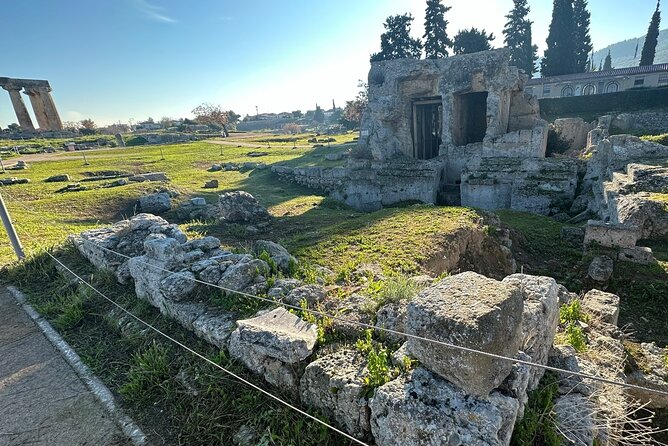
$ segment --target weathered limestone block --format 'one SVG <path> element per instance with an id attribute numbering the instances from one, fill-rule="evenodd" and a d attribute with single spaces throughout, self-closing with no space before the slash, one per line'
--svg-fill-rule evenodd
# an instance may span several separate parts
<path id="1" fill-rule="evenodd" d="M 406 329 L 406 324 L 408 301 L 404 300 L 398 302 L 386 304 L 380 307 L 376 313 L 376 322 L 375 327 L 377 327 L 376 332 L 380 338 L 388 341 L 392 343 L 401 343 L 407 338 L 403 335 L 382 330 L 379 329 L 391 330 L 400 333 L 405 333 Z"/>
<path id="2" fill-rule="evenodd" d="M 286 278 L 288 279 L 278 279 L 274 282 L 273 287 L 269 289 L 268 294 L 267 292 L 268 297 L 275 299 L 279 299 L 286 296 L 293 290 L 298 287 L 302 286 L 302 282 L 297 279 Z"/>
<path id="3" fill-rule="evenodd" d="M 586 122 L 581 118 L 562 118 L 554 120 L 554 127 L 557 134 L 562 140 L 568 144 L 569 149 L 576 150 L 584 149 L 587 143 L 588 133 L 593 129 L 592 125 Z"/>
<path id="4" fill-rule="evenodd" d="M 285 272 L 289 271 L 292 265 L 297 265 L 297 261 L 284 247 L 277 243 L 265 240 L 258 240 L 255 244 L 255 252 L 259 254 L 265 251 L 281 270 Z"/>
<path id="5" fill-rule="evenodd" d="M 473 272 L 467 272 L 448 277 L 423 291 L 408 304 L 406 333 L 508 357 L 516 356 L 522 344 L 522 323 L 523 301 L 522 294 L 518 286 L 490 279 Z M 469 394 L 485 397 L 505 379 L 512 369 L 512 363 L 474 353 L 465 352 L 433 343 L 409 338 L 407 342 L 408 351 L 426 367 L 459 386 Z"/>
<path id="6" fill-rule="evenodd" d="M 572 372 L 597 375 L 596 367 L 590 362 L 577 356 L 575 349 L 569 345 L 557 345 L 552 348 L 549 354 L 549 358 L 548 365 L 554 367 Z M 571 375 L 560 371 L 557 375 L 557 379 L 560 395 L 566 395 L 572 393 L 578 393 L 589 397 L 595 390 L 595 384 L 590 380 L 586 380 L 578 376 Z"/>
<path id="7" fill-rule="evenodd" d="M 620 299 L 617 295 L 594 289 L 586 293 L 581 302 L 584 310 L 593 316 L 598 320 L 605 323 L 611 324 L 617 326 L 619 315 L 619 309 Z"/>
<path id="8" fill-rule="evenodd" d="M 266 220 L 271 217 L 267 210 L 259 204 L 257 200 L 250 193 L 243 191 L 234 191 L 221 194 L 219 198 L 219 215 L 221 219 L 227 222 L 252 222 L 260 220 Z"/>
<path id="9" fill-rule="evenodd" d="M 516 399 L 494 392 L 485 399 L 470 395 L 423 367 L 419 367 L 407 374 L 378 388 L 369 405 L 371 409 L 371 429 L 378 446 L 433 446 L 452 445 L 499 446 L 509 444 L 519 405 Z"/>
<path id="10" fill-rule="evenodd" d="M 192 329 L 196 335 L 221 349 L 227 349 L 229 339 L 232 333 L 236 329 L 235 317 L 233 313 L 225 312 L 218 310 L 209 309 L 192 322 Z"/>
<path id="11" fill-rule="evenodd" d="M 343 299 L 339 299 L 335 297 L 328 300 L 325 304 L 326 311 L 330 314 L 335 314 L 346 321 L 339 319 L 334 319 L 332 325 L 333 330 L 343 336 L 354 339 L 359 337 L 366 328 L 358 324 L 365 324 L 368 326 L 373 326 L 373 319 L 375 307 L 375 303 L 371 298 L 358 294 L 353 294 Z"/>
<path id="12" fill-rule="evenodd" d="M 271 384 L 293 388 L 297 386 L 298 381 L 297 370 L 299 362 L 311 355 L 317 340 L 317 326 L 307 323 L 283 308 L 278 308 L 259 316 L 249 319 L 236 321 L 238 327 L 232 334 L 229 341 L 229 351 L 232 356 L 242 362 L 252 371 L 262 375 Z"/>
<path id="13" fill-rule="evenodd" d="M 218 286 L 224 288 L 224 291 L 242 291 L 251 285 L 259 276 L 263 276 L 269 272 L 269 268 L 265 261 L 257 259 L 250 259 L 240 261 L 227 267 L 218 281 Z"/>
<path id="14" fill-rule="evenodd" d="M 286 303 L 295 306 L 300 306 L 305 301 L 307 308 L 313 308 L 319 303 L 325 300 L 327 293 L 323 287 L 319 285 L 304 285 L 293 289 L 281 300 Z"/>
<path id="15" fill-rule="evenodd" d="M 619 250 L 618 256 L 618 260 L 628 262 L 643 264 L 649 264 L 657 262 L 655 257 L 654 257 L 652 249 L 648 247 L 639 247 L 638 246 L 631 248 L 623 248 Z"/>
<path id="16" fill-rule="evenodd" d="M 364 395 L 366 390 L 364 383 L 365 367 L 365 360 L 361 354 L 353 350 L 341 350 L 332 354 L 324 356 L 309 364 L 306 368 L 300 382 L 301 396 L 301 401 L 308 406 L 317 409 L 344 427 L 347 432 L 361 439 L 370 429 L 368 403 Z"/>
<path id="17" fill-rule="evenodd" d="M 638 228 L 631 226 L 617 224 L 613 224 L 600 221 L 589 220 L 586 227 L 584 243 L 586 247 L 592 244 L 597 244 L 603 247 L 612 247 L 619 248 L 634 247 L 640 236 Z"/>
<path id="18" fill-rule="evenodd" d="M 137 182 L 154 181 L 168 181 L 168 178 L 164 172 L 152 172 L 150 173 L 146 173 L 142 174 L 134 175 L 128 178 L 129 181 Z"/>
<path id="19" fill-rule="evenodd" d="M 608 281 L 611 277 L 613 273 L 614 269 L 614 262 L 610 257 L 606 256 L 597 256 L 593 258 L 591 263 L 588 269 L 588 277 L 597 282 L 603 283 Z"/>
<path id="20" fill-rule="evenodd" d="M 665 364 L 664 359 L 668 353 L 668 349 L 663 349 L 658 347 L 653 343 L 644 343 L 640 345 L 639 354 L 634 358 L 638 365 L 632 372 L 627 375 L 627 383 L 661 391 L 668 392 L 668 368 Z M 647 407 L 651 409 L 664 409 L 668 408 L 668 396 L 635 389 L 627 389 L 628 393 L 642 403 L 647 403 Z"/>
<path id="21" fill-rule="evenodd" d="M 171 199 L 169 194 L 165 192 L 153 194 L 143 196 L 139 198 L 139 206 L 143 213 L 144 212 L 154 214 L 159 214 L 167 211 L 171 209 Z"/>
<path id="22" fill-rule="evenodd" d="M 524 300 L 524 308 L 522 318 L 522 327 L 523 341 L 521 350 L 528 355 L 533 363 L 547 364 L 549 352 L 552 346 L 559 320 L 559 288 L 554 278 L 519 274 L 514 274 L 503 279 L 504 283 L 513 284 L 519 288 Z M 528 386 L 529 391 L 535 389 L 544 373 L 543 369 L 532 367 L 529 371 L 530 376 Z"/>
<path id="23" fill-rule="evenodd" d="M 46 182 L 68 182 L 72 180 L 68 174 L 60 174 L 58 175 L 54 175 L 49 177 L 44 180 Z"/>

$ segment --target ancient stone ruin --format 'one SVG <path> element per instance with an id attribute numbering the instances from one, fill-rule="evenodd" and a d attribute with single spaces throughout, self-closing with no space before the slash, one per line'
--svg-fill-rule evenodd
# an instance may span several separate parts
<path id="1" fill-rule="evenodd" d="M 577 183 L 577 168 L 574 162 L 557 162 L 545 158 L 549 124 L 540 118 L 537 98 L 523 91 L 527 77 L 509 63 L 509 53 L 503 49 L 435 60 L 400 59 L 373 63 L 369 74 L 369 105 L 362 122 L 358 146 L 345 167 L 331 169 L 274 167 L 274 172 L 303 184 L 327 190 L 334 197 L 358 209 L 371 210 L 403 201 L 414 201 L 485 208 L 511 208 L 547 214 L 556 203 L 573 199 Z"/>
<path id="2" fill-rule="evenodd" d="M 20 127 L 22 131 L 33 131 L 38 130 L 45 131 L 59 131 L 63 129 L 62 123 L 51 94 L 51 88 L 49 82 L 45 80 L 19 79 L 15 79 L 4 77 L 0 77 L 0 87 L 8 91 Z M 30 99 L 34 114 L 37 120 L 39 128 L 36 129 L 32 121 L 27 108 L 20 94 L 22 90 Z"/>
<path id="3" fill-rule="evenodd" d="M 572 371 L 589 373 L 616 380 L 623 376 L 624 357 L 620 331 L 616 326 L 619 313 L 619 296 L 592 289 L 582 299 L 582 305 L 591 316 L 588 339 L 598 355 L 579 356 L 570 346 L 554 346 L 561 305 L 578 297 L 548 277 L 512 274 L 499 281 L 469 271 L 434 281 L 428 277 L 421 292 L 414 298 L 381 306 L 363 318 L 366 298 L 354 294 L 342 300 L 321 285 L 304 283 L 294 278 L 272 278 L 272 267 L 286 273 L 296 260 L 280 244 L 259 240 L 251 254 L 238 254 L 225 249 L 217 238 L 207 237 L 189 240 L 179 227 L 151 214 L 140 214 L 111 226 L 84 232 L 71 238 L 82 255 L 97 267 L 112 272 L 120 283 L 133 283 L 136 294 L 198 336 L 229 354 L 272 385 L 278 386 L 355 437 L 381 446 L 455 445 L 508 445 L 516 424 L 523 418 L 530 391 L 537 388 L 545 370 L 449 347 L 455 345 Z M 587 381 L 562 372 L 554 409 L 559 431 L 590 444 L 619 434 L 623 417 L 631 399 L 619 387 Z M 392 366 L 398 371 L 385 383 L 370 389 L 364 378 L 369 374 L 369 358 L 350 343 L 325 343 L 318 337 L 318 326 L 303 313 L 287 311 L 280 303 L 342 315 L 348 320 L 376 324 L 378 337 L 384 327 L 417 337 L 393 335 L 387 341 L 402 346 L 392 354 Z M 276 300 L 249 318 L 232 309 L 226 311 L 209 300 L 206 283 L 223 288 L 228 293 L 241 292 Z M 653 373 L 636 370 L 632 381 L 663 391 L 668 385 Z M 352 323 L 335 321 L 346 338 L 353 341 L 364 333 Z M 661 409 L 667 404 L 648 395 L 635 393 L 631 396 Z M 652 362 L 662 352 L 652 344 L 642 345 Z"/>

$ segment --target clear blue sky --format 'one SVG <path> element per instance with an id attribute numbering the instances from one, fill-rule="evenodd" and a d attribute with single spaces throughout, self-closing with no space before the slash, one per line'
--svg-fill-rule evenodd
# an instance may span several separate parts
<path id="1" fill-rule="evenodd" d="M 290 0 L 286 1 L 174 0 L 9 0 L 1 7 L 0 24 L 4 38 L 0 76 L 46 79 L 51 82 L 54 98 L 64 121 L 92 118 L 99 124 L 166 116 L 183 117 L 202 101 L 213 102 L 240 113 L 271 112 L 313 109 L 316 102 L 328 108 L 333 98 L 339 106 L 356 94 L 358 79 L 367 79 L 369 53 L 378 51 L 383 22 L 388 15 L 410 12 L 416 17 L 412 31 L 417 37 L 423 33 L 424 0 Z M 591 32 L 595 48 L 645 34 L 656 0 L 589 0 L 592 17 Z M 502 46 L 504 17 L 512 6 L 512 0 L 443 0 L 453 8 L 448 14 L 450 35 L 465 27 L 484 28 L 498 36 L 494 46 Z M 529 0 L 535 43 L 543 50 L 553 3 L 548 0 Z M 0 91 L 0 126 L 16 121 L 7 95 Z"/>

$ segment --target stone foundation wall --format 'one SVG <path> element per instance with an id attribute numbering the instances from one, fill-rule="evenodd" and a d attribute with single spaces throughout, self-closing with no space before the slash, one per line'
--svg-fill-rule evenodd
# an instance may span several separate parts
<path id="1" fill-rule="evenodd" d="M 616 132 L 626 132 L 634 134 L 659 134 L 668 133 L 668 109 L 662 109 L 658 110 L 654 110 L 638 111 L 619 114 L 612 122 L 612 129 Z"/>

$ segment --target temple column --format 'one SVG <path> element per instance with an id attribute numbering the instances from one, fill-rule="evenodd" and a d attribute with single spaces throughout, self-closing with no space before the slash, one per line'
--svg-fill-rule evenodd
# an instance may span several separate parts
<path id="1" fill-rule="evenodd" d="M 27 88 L 25 92 L 29 97 L 32 105 L 33 111 L 38 122 L 40 130 L 44 131 L 49 130 L 49 122 L 45 105 L 39 88 Z"/>
<path id="2" fill-rule="evenodd" d="M 40 89 L 40 96 L 44 105 L 46 113 L 48 124 L 48 129 L 54 131 L 59 131 L 63 129 L 63 126 L 52 97 L 50 93 L 50 88 L 46 88 L 44 89 Z"/>
<path id="3" fill-rule="evenodd" d="M 8 91 L 16 115 L 21 129 L 25 131 L 34 131 L 35 129 L 23 99 L 20 94 L 21 87 L 15 86 L 3 86 L 4 89 Z"/>

